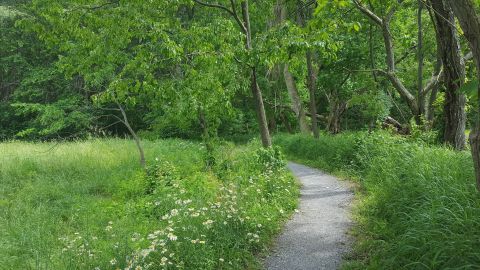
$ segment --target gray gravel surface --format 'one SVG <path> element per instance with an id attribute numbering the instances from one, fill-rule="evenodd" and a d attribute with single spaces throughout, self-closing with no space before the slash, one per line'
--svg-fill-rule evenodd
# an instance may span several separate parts
<path id="1" fill-rule="evenodd" d="M 282 233 L 277 240 L 272 254 L 267 257 L 264 265 L 267 270 L 279 269 L 284 270 L 337 269 L 341 266 L 342 257 L 349 249 L 349 239 L 347 232 L 351 224 L 349 210 L 353 195 L 346 182 L 342 182 L 337 179 L 318 170 L 294 163 L 288 163 L 289 168 L 302 184 L 299 210 L 286 225 Z"/>

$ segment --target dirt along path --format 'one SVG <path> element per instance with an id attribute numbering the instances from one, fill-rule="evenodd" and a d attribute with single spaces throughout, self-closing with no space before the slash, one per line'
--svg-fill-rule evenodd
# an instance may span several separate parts
<path id="1" fill-rule="evenodd" d="M 318 170 L 290 162 L 288 166 L 292 172 L 302 184 L 299 210 L 287 224 L 284 230 L 277 240 L 272 254 L 265 259 L 265 270 L 302 270 L 337 269 L 341 266 L 342 257 L 349 249 L 349 238 L 346 233 L 351 225 L 349 210 L 353 195 L 347 184 Z"/>

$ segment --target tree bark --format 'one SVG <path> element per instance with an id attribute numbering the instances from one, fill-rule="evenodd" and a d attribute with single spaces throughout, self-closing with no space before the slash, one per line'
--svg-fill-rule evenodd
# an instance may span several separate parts
<path id="1" fill-rule="evenodd" d="M 436 19 L 436 29 L 438 32 L 438 41 L 444 70 L 445 98 L 444 108 L 445 120 L 444 141 L 449 144 L 457 150 L 463 150 L 465 147 L 465 134 L 466 116 L 465 109 L 466 99 L 464 95 L 459 92 L 459 88 L 463 85 L 465 78 L 465 63 L 462 55 L 453 12 L 449 6 L 445 4 L 443 0 L 430 0 Z"/>
<path id="2" fill-rule="evenodd" d="M 306 120 L 306 116 L 298 92 L 295 81 L 292 75 L 289 71 L 289 65 L 285 63 L 283 72 L 285 81 L 290 98 L 292 102 L 292 109 L 295 113 L 298 121 L 301 132 L 306 134 L 310 133 L 310 131 Z"/>
<path id="3" fill-rule="evenodd" d="M 476 8 L 474 4 L 471 0 L 446 0 L 450 5 L 455 15 L 458 19 L 465 36 L 468 41 L 477 69 L 477 78 L 480 82 L 480 18 L 476 13 Z M 477 114 L 474 128 L 470 134 L 470 139 L 471 151 L 474 165 L 477 187 L 480 192 L 480 99 L 479 97 L 476 106 Z M 480 85 L 477 91 L 480 97 Z"/>

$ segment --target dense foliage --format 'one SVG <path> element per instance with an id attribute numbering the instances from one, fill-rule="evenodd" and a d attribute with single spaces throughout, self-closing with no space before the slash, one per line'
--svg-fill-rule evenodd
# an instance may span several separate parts
<path id="1" fill-rule="evenodd" d="M 361 133 L 347 133 L 335 136 L 324 134 L 317 140 L 304 136 L 279 135 L 275 137 L 275 143 L 281 146 L 289 157 L 319 168 L 358 180 L 358 200 L 355 212 L 356 222 L 354 232 L 357 238 L 353 253 L 345 265 L 345 269 L 476 269 L 480 263 L 479 252 L 480 244 L 477 240 L 480 236 L 480 200 L 474 186 L 474 178 L 470 155 L 466 152 L 456 152 L 446 148 L 427 145 L 418 140 L 401 138 L 384 132 Z"/>
<path id="2" fill-rule="evenodd" d="M 296 186 L 285 170 L 279 150 L 271 147 L 272 133 L 301 131 L 302 136 L 276 136 L 276 140 L 290 156 L 329 171 L 341 172 L 359 179 L 364 194 L 358 212 L 357 264 L 351 267 L 377 269 L 414 268 L 438 269 L 479 268 L 478 245 L 479 202 L 472 181 L 475 177 L 480 192 L 480 6 L 478 0 L 277 0 L 263 1 L 235 0 L 6 0 L 0 2 L 0 142 L 0 268 L 71 268 L 145 267 L 154 267 L 194 269 L 241 268 L 257 267 L 254 255 L 261 251 L 295 204 Z M 259 136 L 264 149 L 254 150 L 252 144 L 236 148 L 221 141 L 245 142 Z M 112 138 L 134 138 L 143 171 L 138 168 L 130 143 Z M 164 138 L 191 139 L 187 141 L 157 141 Z M 399 136 L 386 135 L 384 129 Z"/>
<path id="3" fill-rule="evenodd" d="M 205 147 L 200 144 L 177 140 L 146 142 L 148 159 L 152 165 L 144 172 L 136 166 L 133 144 L 124 140 L 96 140 L 87 142 L 75 142 L 58 145 L 51 143 L 5 143 L 0 145 L 2 152 L 0 167 L 0 269 L 228 269 L 259 268 L 256 255 L 269 245 L 272 236 L 280 229 L 281 221 L 288 217 L 296 205 L 298 185 L 286 171 L 282 157 L 276 150 L 258 150 L 257 144 L 240 147 L 225 144 L 215 152 L 217 164 L 210 169 L 206 168 Z"/>
<path id="4" fill-rule="evenodd" d="M 216 136 L 235 137 L 256 133 L 258 129 L 256 98 L 251 96 L 250 68 L 254 68 L 270 132 L 285 131 L 293 132 L 311 124 L 334 133 L 347 129 L 374 128 L 388 117 L 395 118 L 406 131 L 412 123 L 438 131 L 438 141 L 450 141 L 444 130 L 450 128 L 446 119 L 452 113 L 443 111 L 449 101 L 449 80 L 435 77 L 439 72 L 441 44 L 437 29 L 441 26 L 431 5 L 424 5 L 419 26 L 416 1 L 406 1 L 400 5 L 395 1 L 369 1 L 368 5 L 357 1 L 293 1 L 285 3 L 281 1 L 251 2 L 249 8 L 251 47 L 244 47 L 245 34 L 242 27 L 231 13 L 241 17 L 244 8 L 239 3 L 223 1 L 217 3 L 230 11 L 202 5 L 208 2 L 186 0 L 167 3 L 163 1 L 79 1 L 36 0 L 6 3 L 0 6 L 1 40 L 1 132 L 1 139 L 34 139 L 75 138 L 108 134 L 121 135 L 128 134 L 128 130 L 118 119 L 117 103 L 124 107 L 133 129 L 148 138 L 169 137 L 197 138 Z M 396 64 L 391 71 L 384 59 L 390 55 L 385 50 L 381 27 L 360 11 L 355 13 L 356 3 L 383 18 L 391 9 L 396 12 L 389 25 Z M 474 71 L 472 59 L 467 57 L 465 82 L 473 81 Z M 460 35 L 460 54 L 467 56 L 468 46 Z M 472 114 L 471 107 L 458 104 L 459 108 Z M 415 103 L 426 107 L 415 111 Z M 418 28 L 423 30 L 421 38 L 416 35 Z M 418 90 L 419 85 L 425 88 L 423 92 Z"/>

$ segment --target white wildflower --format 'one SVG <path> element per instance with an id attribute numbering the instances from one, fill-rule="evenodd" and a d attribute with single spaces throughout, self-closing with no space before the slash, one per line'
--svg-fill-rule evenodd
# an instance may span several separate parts
<path id="1" fill-rule="evenodd" d="M 172 233 L 170 233 L 166 236 L 172 241 L 176 241 L 177 240 L 177 236 Z"/>
<path id="2" fill-rule="evenodd" d="M 215 222 L 212 220 L 208 220 L 202 223 L 202 224 L 208 228 L 212 227 L 210 226 Z"/>

